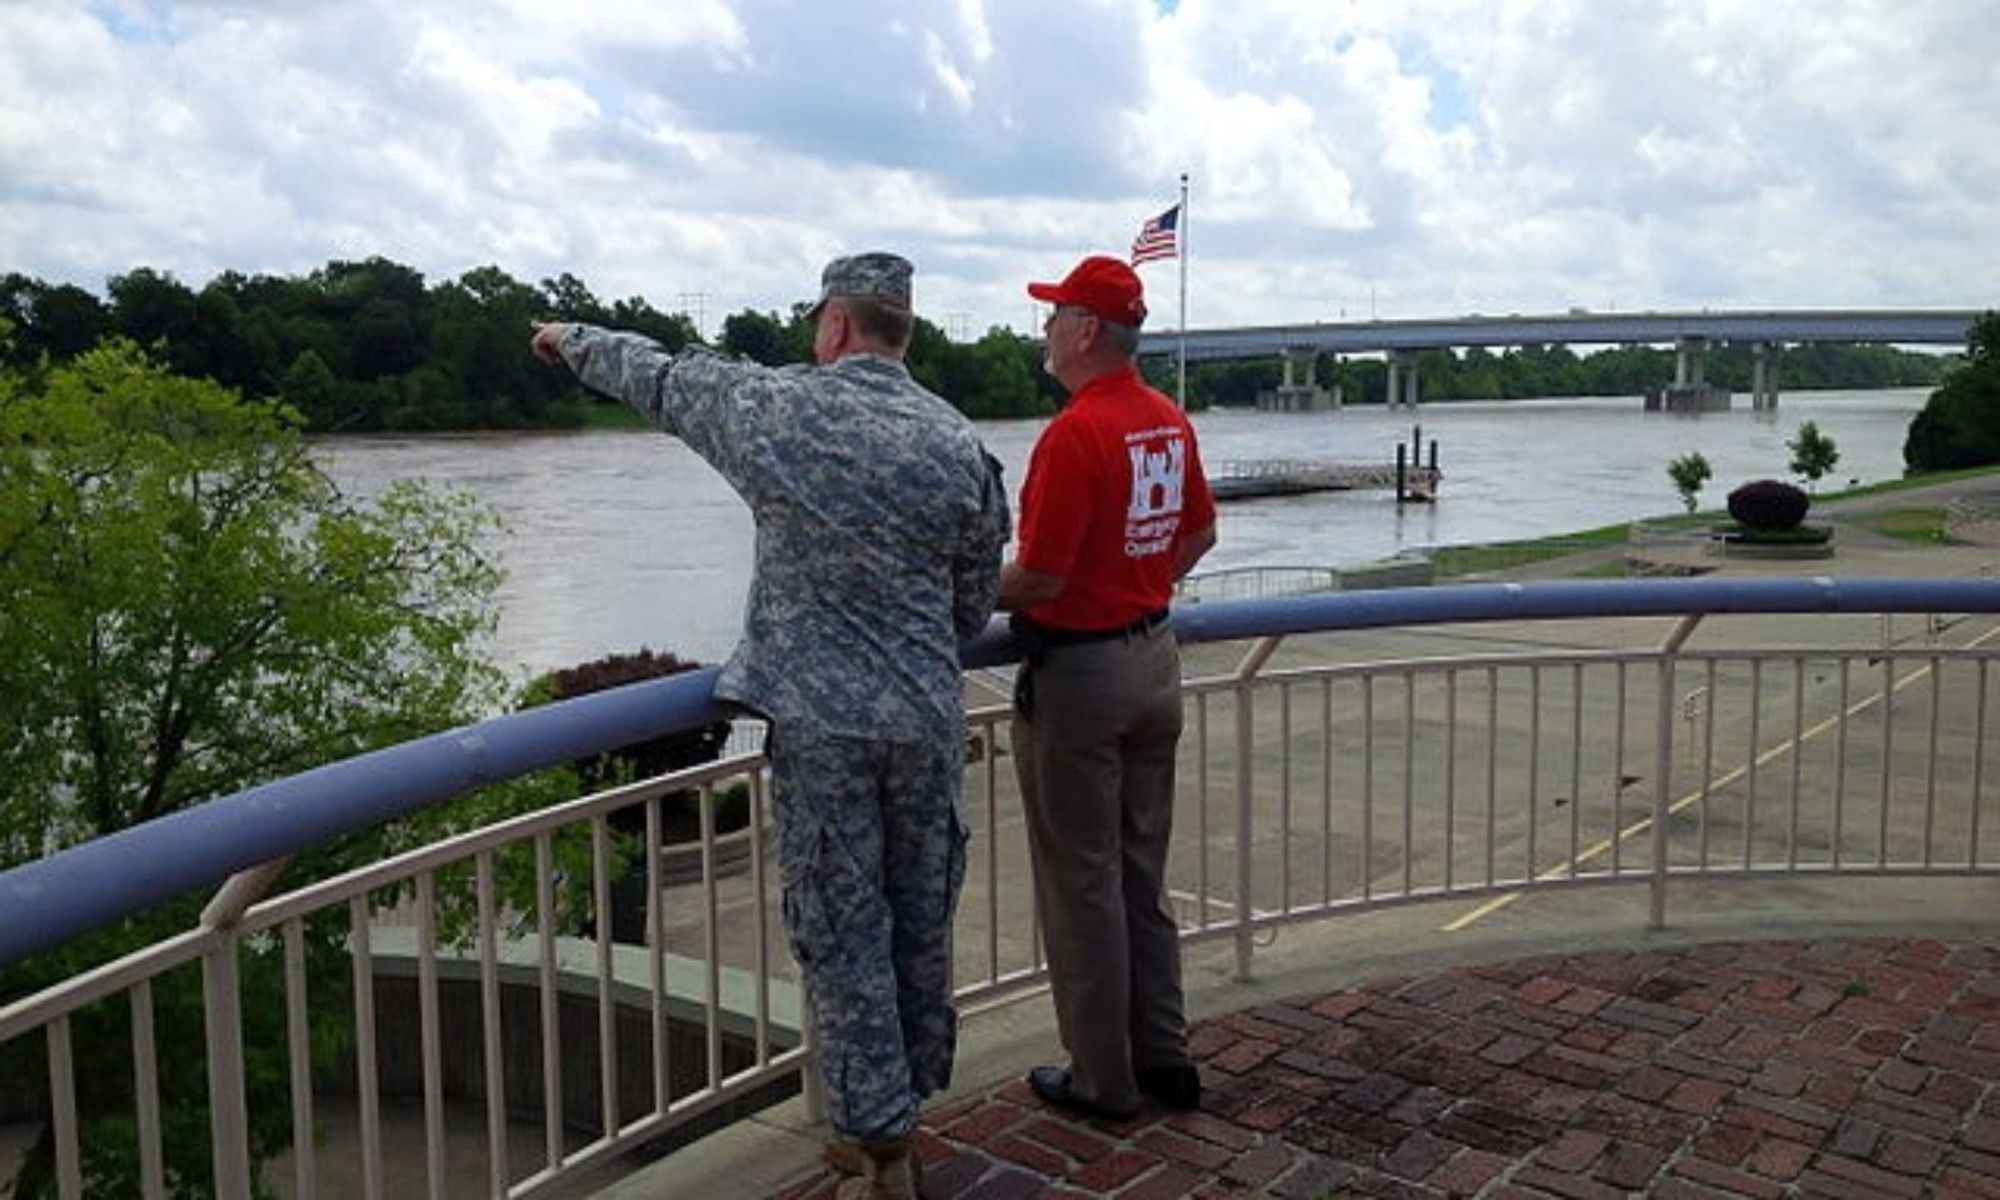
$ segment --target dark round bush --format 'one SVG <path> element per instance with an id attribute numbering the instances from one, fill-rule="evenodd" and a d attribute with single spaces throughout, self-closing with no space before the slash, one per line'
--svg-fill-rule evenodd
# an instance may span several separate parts
<path id="1" fill-rule="evenodd" d="M 1728 510 L 1733 518 L 1744 527 L 1757 530 L 1785 530 L 1798 526 L 1804 518 L 1810 503 L 1807 493 L 1794 485 L 1778 480 L 1761 480 L 1743 484 L 1728 495 Z"/>
<path id="2" fill-rule="evenodd" d="M 718 721 L 694 729 L 628 744 L 596 757 L 572 761 L 584 795 L 632 780 L 645 779 L 716 760 L 730 733 L 730 722 Z M 524 690 L 519 702 L 522 709 L 566 700 L 617 687 L 697 669 L 701 664 L 644 647 L 636 654 L 614 654 L 536 677 Z M 611 940 L 637 946 L 646 942 L 647 857 L 636 853 L 626 860 L 624 873 L 611 881 Z M 686 789 L 662 794 L 655 803 L 661 817 L 661 842 L 670 844 L 698 837 L 700 814 L 698 790 Z M 739 800 L 728 791 L 717 796 L 717 832 L 728 832 L 748 824 L 747 789 Z M 637 803 L 609 813 L 607 823 L 619 834 L 642 839 L 647 825 L 646 806 Z M 582 916 L 567 932 L 596 937 L 596 917 Z"/>
<path id="3" fill-rule="evenodd" d="M 717 757 L 731 730 L 728 722 L 716 722 L 699 728 L 627 745 L 595 759 L 574 762 L 586 793 L 629 779 L 643 779 L 712 761 Z M 568 699 L 641 681 L 668 676 L 701 667 L 699 663 L 644 647 L 637 654 L 615 654 L 546 674 L 531 683 L 524 694 L 522 708 Z"/>

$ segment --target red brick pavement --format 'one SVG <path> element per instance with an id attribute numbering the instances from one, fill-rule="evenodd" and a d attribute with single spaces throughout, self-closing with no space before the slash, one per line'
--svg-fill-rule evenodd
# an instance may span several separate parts
<path id="1" fill-rule="evenodd" d="M 1724 1197 L 2000 1197 L 2000 947 L 1890 939 L 1712 945 L 1671 951 L 1554 956 L 1373 983 L 1360 989 L 1251 1009 L 1201 1023 L 1190 1037 L 1208 1089 L 1200 1113 L 1150 1111 L 1126 1123 L 1069 1120 L 1014 1081 L 928 1113 L 919 1136 L 929 1198 L 1113 1196 L 1142 1200 L 1193 1197 L 1597 1198 L 1641 1194 L 1675 1200 Z M 820 1200 L 835 1180 L 818 1171 L 778 1193 L 785 1200 Z"/>

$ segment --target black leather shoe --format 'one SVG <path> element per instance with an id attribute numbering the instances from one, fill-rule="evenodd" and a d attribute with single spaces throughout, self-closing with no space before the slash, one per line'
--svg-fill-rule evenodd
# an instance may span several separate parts
<path id="1" fill-rule="evenodd" d="M 1125 1121 L 1137 1115 L 1139 1109 L 1116 1109 L 1086 1098 L 1073 1091 L 1072 1073 L 1068 1068 L 1052 1066 L 1036 1067 L 1028 1073 L 1027 1081 L 1032 1091 L 1043 1100 L 1058 1107 L 1084 1115 L 1115 1121 Z"/>
<path id="2" fill-rule="evenodd" d="M 1199 1074 L 1196 1068 L 1191 1066 L 1178 1066 L 1140 1068 L 1135 1072 L 1137 1085 L 1141 1091 L 1168 1108 L 1186 1111 L 1199 1107 L 1202 1088 Z"/>

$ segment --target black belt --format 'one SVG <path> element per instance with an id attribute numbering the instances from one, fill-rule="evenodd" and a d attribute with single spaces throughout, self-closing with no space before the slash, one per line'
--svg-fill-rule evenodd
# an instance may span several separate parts
<path id="1" fill-rule="evenodd" d="M 1073 630 L 1042 626 L 1038 628 L 1044 645 L 1050 647 L 1102 642 L 1150 632 L 1168 620 L 1170 613 L 1168 609 L 1163 608 L 1146 614 L 1124 626 L 1100 630 Z"/>

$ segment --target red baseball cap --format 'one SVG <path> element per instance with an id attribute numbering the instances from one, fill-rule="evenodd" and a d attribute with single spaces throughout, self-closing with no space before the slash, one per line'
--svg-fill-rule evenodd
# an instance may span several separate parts
<path id="1" fill-rule="evenodd" d="M 1135 326 L 1142 324 L 1147 312 L 1143 299 L 1143 286 L 1136 272 L 1122 260 L 1107 256 L 1092 256 L 1084 259 L 1058 284 L 1031 282 L 1026 289 L 1031 297 L 1048 303 L 1084 308 L 1107 322 Z"/>

